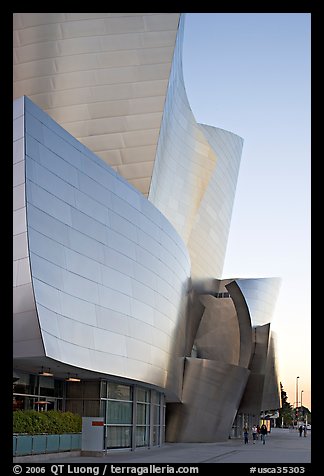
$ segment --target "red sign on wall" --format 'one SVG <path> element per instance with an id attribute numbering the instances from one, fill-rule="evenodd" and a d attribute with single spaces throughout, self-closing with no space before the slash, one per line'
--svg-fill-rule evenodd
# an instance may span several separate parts
<path id="1" fill-rule="evenodd" d="M 92 426 L 104 426 L 104 422 L 102 421 L 92 421 Z"/>

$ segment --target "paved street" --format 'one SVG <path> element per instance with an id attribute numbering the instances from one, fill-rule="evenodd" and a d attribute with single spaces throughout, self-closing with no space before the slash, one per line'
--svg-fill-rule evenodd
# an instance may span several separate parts
<path id="1" fill-rule="evenodd" d="M 241 439 L 233 439 L 220 443 L 167 443 L 163 448 L 143 449 L 134 452 L 128 451 L 112 451 L 101 457 L 84 457 L 73 455 L 56 455 L 33 456 L 29 461 L 37 462 L 60 463 L 146 463 L 171 463 L 263 463 L 311 463 L 311 430 L 306 437 L 300 437 L 297 430 L 279 429 L 273 429 L 267 437 L 265 446 L 259 440 L 253 444 L 251 438 L 246 446 Z"/>

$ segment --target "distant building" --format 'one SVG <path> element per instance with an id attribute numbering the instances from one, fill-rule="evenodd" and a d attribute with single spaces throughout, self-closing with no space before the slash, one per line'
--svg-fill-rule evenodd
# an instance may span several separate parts
<path id="1" fill-rule="evenodd" d="M 14 153 L 13 301 L 14 351 L 14 409 L 69 410 L 84 416 L 105 416 L 105 444 L 107 448 L 134 448 L 161 445 L 165 441 L 222 441 L 230 435 L 237 435 L 245 422 L 257 422 L 261 412 L 279 408 L 280 404 L 271 318 L 279 287 L 279 279 L 221 279 L 243 141 L 232 132 L 196 123 L 186 96 L 182 72 L 181 54 L 185 16 L 177 13 L 15 13 L 14 18 Z"/>

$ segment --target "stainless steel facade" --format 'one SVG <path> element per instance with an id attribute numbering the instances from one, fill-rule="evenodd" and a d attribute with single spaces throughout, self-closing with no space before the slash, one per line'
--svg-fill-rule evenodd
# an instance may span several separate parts
<path id="1" fill-rule="evenodd" d="M 70 372 L 90 381 L 104 379 L 133 386 L 134 401 L 141 385 L 160 396 L 159 442 L 163 442 L 164 394 L 167 402 L 166 439 L 170 441 L 220 441 L 228 438 L 237 414 L 257 418 L 261 411 L 279 408 L 275 345 L 270 323 L 279 287 L 277 279 L 221 279 L 243 142 L 242 138 L 230 132 L 196 122 L 187 99 L 182 71 L 183 14 L 27 14 L 14 14 L 14 96 L 26 95 L 14 100 L 14 229 L 13 284 L 14 366 L 21 371 L 37 373 L 42 366 L 51 368 L 57 378 L 63 379 Z M 138 441 L 153 442 L 154 424 L 150 427 L 145 419 Z M 134 439 L 127 439 L 127 447 L 135 448 L 136 423 L 126 420 Z M 109 441 L 123 441 L 124 435 L 116 433 Z"/>
<path id="2" fill-rule="evenodd" d="M 109 164 L 121 175 L 147 196 L 149 189 L 176 37 L 180 13 L 88 13 L 14 13 L 13 18 L 13 99 L 26 95 L 76 138 Z"/>
<path id="3" fill-rule="evenodd" d="M 228 131 L 197 123 L 190 108 L 185 89 L 182 70 L 182 48 L 184 25 L 184 17 L 181 16 L 164 111 L 149 195 L 149 200 L 156 205 L 174 226 L 187 245 L 191 257 L 193 278 L 221 278 L 222 272 L 240 162 L 243 143 L 242 138 Z"/>
<path id="4" fill-rule="evenodd" d="M 171 405 L 166 437 L 167 441 L 181 441 L 185 442 L 202 441 L 206 442 L 221 441 L 231 435 L 235 416 L 244 413 L 244 422 L 249 425 L 258 424 L 261 412 L 279 408 L 280 402 L 276 364 L 274 339 L 270 331 L 271 324 L 254 325 L 253 317 L 261 307 L 263 301 L 272 301 L 280 283 L 278 279 L 268 279 L 264 278 L 259 281 L 252 279 L 243 280 L 249 296 L 248 302 L 240 286 L 241 279 L 205 281 L 196 285 L 196 297 L 204 307 L 197 309 L 195 318 L 196 322 L 196 331 L 193 335 L 191 358 L 187 356 L 184 369 L 182 401 Z M 259 283 L 257 287 L 255 281 Z"/>
<path id="5" fill-rule="evenodd" d="M 14 107 L 22 113 L 16 120 L 21 124 L 19 139 L 25 142 L 25 153 L 16 158 L 15 168 L 22 173 L 13 192 L 21 206 L 15 212 L 14 241 L 20 240 L 15 248 L 14 314 L 14 323 L 22 321 L 24 326 L 18 324 L 14 337 L 14 358 L 42 355 L 75 366 L 98 372 L 144 381 L 165 388 L 171 345 L 177 324 L 185 310 L 185 299 L 190 273 L 190 260 L 185 246 L 166 218 L 135 189 L 52 120 L 28 99 L 16 100 Z M 25 326 L 34 331 L 32 336 L 26 335 Z M 19 245 L 24 242 L 23 252 Z M 20 198 L 25 193 L 25 201 Z"/>

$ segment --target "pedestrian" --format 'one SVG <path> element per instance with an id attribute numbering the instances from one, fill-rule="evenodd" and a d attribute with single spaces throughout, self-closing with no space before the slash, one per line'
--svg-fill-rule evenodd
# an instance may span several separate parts
<path id="1" fill-rule="evenodd" d="M 253 443 L 254 444 L 258 437 L 258 430 L 256 425 L 254 425 L 252 429 Z"/>
<path id="2" fill-rule="evenodd" d="M 248 444 L 248 440 L 249 436 L 247 427 L 246 426 L 243 428 L 243 432 L 244 442 L 246 444 Z"/>
<path id="3" fill-rule="evenodd" d="M 303 431 L 303 426 L 304 425 L 300 424 L 299 429 L 299 435 L 301 438 Z"/>
<path id="4" fill-rule="evenodd" d="M 257 439 L 259 439 L 260 431 L 260 426 L 258 423 L 257 428 Z"/>
<path id="5" fill-rule="evenodd" d="M 307 425 L 304 424 L 303 429 L 304 437 L 308 436 L 307 435 Z"/>
<path id="6" fill-rule="evenodd" d="M 265 424 L 262 424 L 261 429 L 260 427 L 261 440 L 263 443 L 264 445 L 265 443 L 265 438 L 267 434 L 267 428 Z"/>

